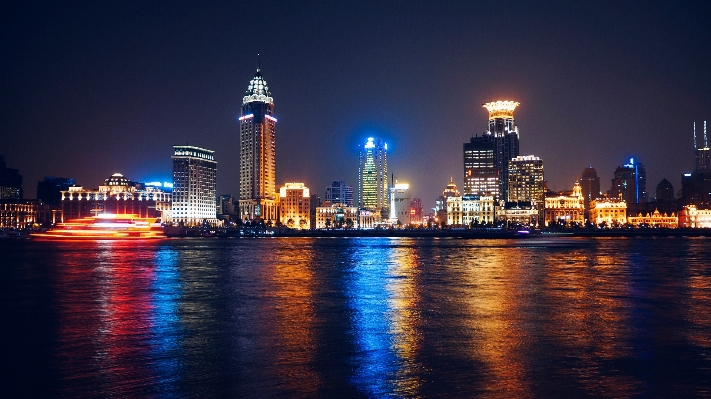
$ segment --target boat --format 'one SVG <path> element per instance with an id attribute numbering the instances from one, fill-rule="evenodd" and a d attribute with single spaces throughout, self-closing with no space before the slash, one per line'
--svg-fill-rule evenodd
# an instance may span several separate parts
<path id="1" fill-rule="evenodd" d="M 60 223 L 55 227 L 44 232 L 31 234 L 31 238 L 46 240 L 134 240 L 157 239 L 165 238 L 159 219 L 155 218 L 142 218 L 135 214 L 100 214 L 80 219 L 75 219 Z"/>

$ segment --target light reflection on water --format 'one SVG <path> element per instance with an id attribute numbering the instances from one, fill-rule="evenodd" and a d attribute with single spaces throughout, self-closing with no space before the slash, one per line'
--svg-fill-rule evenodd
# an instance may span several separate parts
<path id="1" fill-rule="evenodd" d="M 548 397 L 711 396 L 711 240 L 696 238 L 640 239 L 545 238 L 520 241 L 387 238 L 291 238 L 283 239 L 168 240 L 152 243 L 54 243 L 22 242 L 0 243 L 0 256 L 10 261 L 2 276 L 14 341 L 23 344 L 8 353 L 19 370 L 32 370 L 50 384 L 40 390 L 30 385 L 31 377 L 15 379 L 20 392 L 41 392 L 43 397 L 474 397 Z M 40 350 L 27 346 L 29 342 L 48 343 Z M 48 328 L 30 328 L 42 321 Z"/>

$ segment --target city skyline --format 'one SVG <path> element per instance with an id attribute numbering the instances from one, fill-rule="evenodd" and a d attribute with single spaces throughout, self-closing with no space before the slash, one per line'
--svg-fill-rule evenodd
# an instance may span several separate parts
<path id="1" fill-rule="evenodd" d="M 278 105 L 279 128 L 276 184 L 302 180 L 309 188 L 325 187 L 335 179 L 356 186 L 357 145 L 367 137 L 382 137 L 389 145 L 389 172 L 410 184 L 412 196 L 421 198 L 427 210 L 451 177 L 462 188 L 461 144 L 487 129 L 483 102 L 508 99 L 522 103 L 516 110 L 516 121 L 522 132 L 520 153 L 543 158 L 551 190 L 569 189 L 586 166 L 597 169 L 602 191 L 608 190 L 615 168 L 632 156 L 645 164 L 650 188 L 665 178 L 678 190 L 682 174 L 694 170 L 692 123 L 711 119 L 711 82 L 705 68 L 711 55 L 703 42 L 710 28 L 698 22 L 710 13 L 704 5 L 623 5 L 619 16 L 608 16 L 603 6 L 569 5 L 553 8 L 522 4 L 511 7 L 510 28 L 492 33 L 486 20 L 498 9 L 493 4 L 397 7 L 391 4 L 340 5 L 325 11 L 288 4 L 264 6 L 274 28 L 260 30 L 258 23 L 245 20 L 250 5 L 217 3 L 210 9 L 187 3 L 170 7 L 126 2 L 122 5 L 3 5 L 2 80 L 1 151 L 9 167 L 21 170 L 26 199 L 35 197 L 35 186 L 46 174 L 71 178 L 85 186 L 97 186 L 105 176 L 118 171 L 144 181 L 168 179 L 172 144 L 187 144 L 213 149 L 220 164 L 217 193 L 238 196 L 238 146 L 240 98 L 260 56 Z M 504 45 L 509 50 L 490 62 L 480 57 L 483 49 Z M 240 46 L 236 37 L 252 38 Z"/>

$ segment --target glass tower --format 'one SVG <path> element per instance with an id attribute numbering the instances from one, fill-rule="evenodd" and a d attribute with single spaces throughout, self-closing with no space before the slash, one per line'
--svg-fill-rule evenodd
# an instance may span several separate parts
<path id="1" fill-rule="evenodd" d="M 381 214 L 387 217 L 389 199 L 387 161 L 387 145 L 382 139 L 370 137 L 364 144 L 359 146 L 358 201 L 359 208 L 362 208 L 381 211 Z"/>

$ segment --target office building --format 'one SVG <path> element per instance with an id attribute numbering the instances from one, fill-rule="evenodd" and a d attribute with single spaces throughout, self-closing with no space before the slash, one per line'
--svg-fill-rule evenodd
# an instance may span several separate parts
<path id="1" fill-rule="evenodd" d="M 594 167 L 589 167 L 584 169 L 582 173 L 582 177 L 580 182 L 584 201 L 586 215 L 589 208 L 590 201 L 591 201 L 602 196 L 600 189 L 600 179 Z"/>
<path id="2" fill-rule="evenodd" d="M 67 191 L 69 187 L 76 185 L 76 179 L 50 176 L 46 176 L 43 181 L 38 182 L 37 187 L 37 198 L 47 205 L 57 206 L 61 204 L 61 191 Z"/>
<path id="3" fill-rule="evenodd" d="M 682 174 L 682 193 L 680 201 L 680 207 L 693 205 L 697 211 L 711 209 L 711 166 L 709 163 L 709 151 L 706 133 L 706 122 L 704 122 L 704 147 L 700 148 L 697 145 L 695 129 L 695 123 L 694 127 L 695 168 L 693 172 Z"/>
<path id="4" fill-rule="evenodd" d="M 333 181 L 331 185 L 326 188 L 325 201 L 329 201 L 332 203 L 341 203 L 345 204 L 350 207 L 353 206 L 353 188 L 342 181 Z"/>
<path id="5" fill-rule="evenodd" d="M 207 223 L 216 223 L 216 179 L 217 163 L 214 159 L 214 151 L 192 146 L 175 145 L 172 158 L 173 168 L 172 217 L 173 223 L 188 225 L 195 225 Z"/>
<path id="6" fill-rule="evenodd" d="M 630 163 L 618 167 L 615 171 L 611 189 L 609 195 L 616 198 L 621 197 L 627 204 L 636 203 L 643 203 L 647 202 L 646 180 L 646 171 L 644 165 L 638 162 L 635 162 L 634 158 L 630 158 Z"/>
<path id="7" fill-rule="evenodd" d="M 518 202 L 522 201 L 531 202 L 532 206 L 539 210 L 543 210 L 544 200 L 544 176 L 543 161 L 538 157 L 531 155 L 529 156 L 518 156 L 510 160 L 508 165 L 508 202 Z"/>
<path id="8" fill-rule="evenodd" d="M 655 195 L 656 202 L 660 202 L 667 203 L 675 201 L 675 195 L 673 186 L 671 182 L 670 182 L 665 178 L 657 185 Z"/>
<path id="9" fill-rule="evenodd" d="M 279 189 L 280 196 L 279 201 L 279 219 L 282 225 L 289 228 L 306 230 L 311 228 L 311 220 L 310 215 L 311 211 L 310 200 L 310 190 L 302 183 L 287 183 Z"/>
<path id="10" fill-rule="evenodd" d="M 499 195 L 498 199 L 508 199 L 508 162 L 519 155 L 519 135 L 518 128 L 515 124 L 514 115 L 514 110 L 520 103 L 512 101 L 497 101 L 495 102 L 486 103 L 482 106 L 487 109 L 489 113 L 489 123 L 488 130 L 484 133 L 484 137 L 493 144 L 494 158 L 496 168 L 500 171 L 499 188 Z"/>
<path id="11" fill-rule="evenodd" d="M 267 221 L 275 221 L 277 217 L 276 164 L 276 137 L 275 133 L 277 120 L 273 115 L 274 111 L 274 102 L 268 87 L 258 67 L 255 75 L 250 82 L 243 100 L 240 119 L 240 184 L 239 207 L 242 220 L 252 220 L 259 219 Z"/>
<path id="12" fill-rule="evenodd" d="M 380 212 L 383 217 L 388 217 L 389 200 L 387 158 L 387 145 L 382 139 L 370 137 L 364 144 L 359 146 L 358 196 L 358 207 Z"/>
<path id="13" fill-rule="evenodd" d="M 406 226 L 411 223 L 410 202 L 409 184 L 399 183 L 395 183 L 394 185 L 390 190 L 390 195 L 391 201 L 389 222 L 392 224 L 397 224 L 401 226 Z"/>
<path id="14" fill-rule="evenodd" d="M 423 224 L 423 209 L 422 202 L 420 198 L 413 198 L 410 203 L 411 224 Z"/>
<path id="15" fill-rule="evenodd" d="M 477 136 L 471 138 L 469 143 L 464 143 L 463 147 L 464 161 L 464 194 L 469 194 L 481 196 L 490 196 L 499 197 L 500 174 L 500 170 L 496 165 L 496 161 L 494 149 L 494 142 L 487 136 Z"/>
<path id="16" fill-rule="evenodd" d="M 18 169 L 7 168 L 4 156 L 0 156 L 0 200 L 5 199 L 10 200 L 19 199 L 23 199 L 22 180 L 22 176 L 20 174 Z"/>

